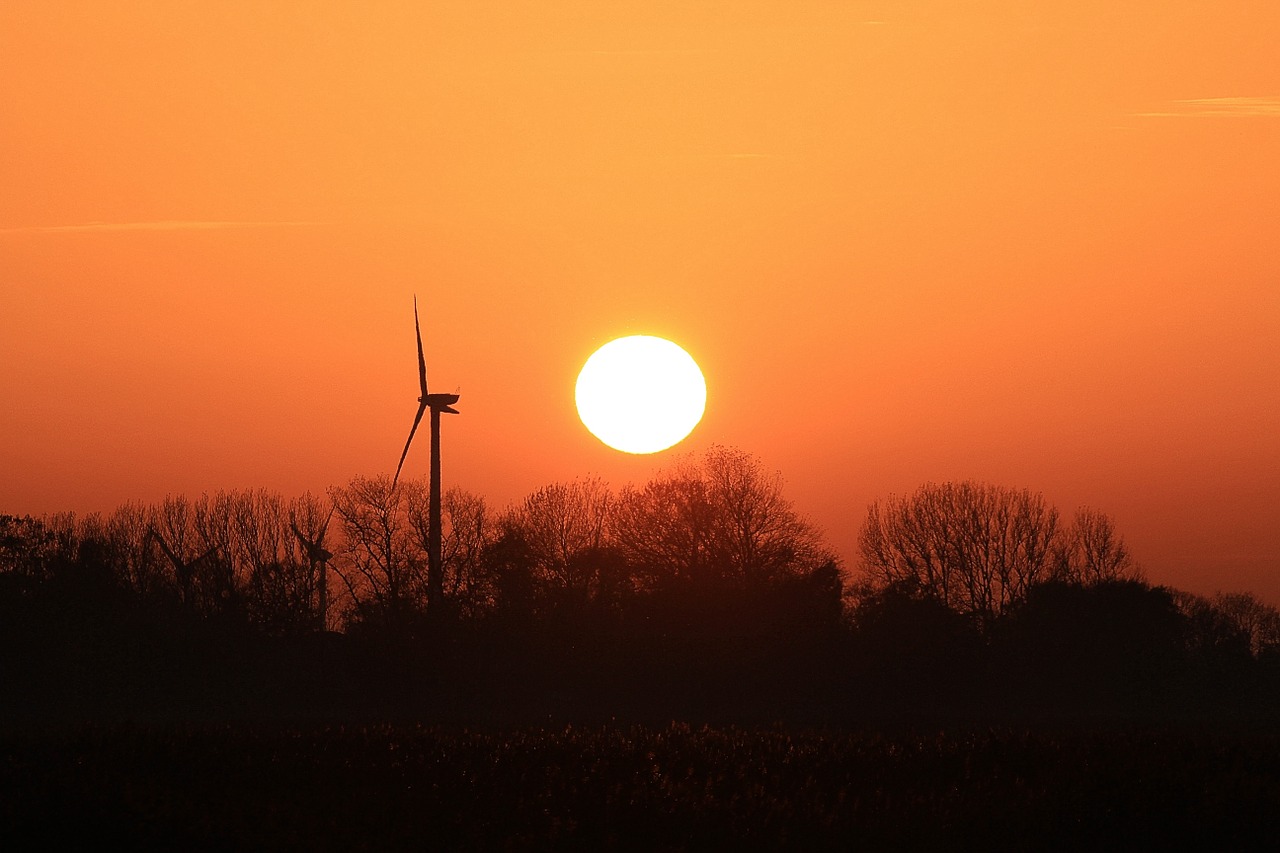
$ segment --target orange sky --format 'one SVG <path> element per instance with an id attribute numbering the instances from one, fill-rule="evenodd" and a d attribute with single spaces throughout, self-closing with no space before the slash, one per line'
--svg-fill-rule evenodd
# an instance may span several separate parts
<path id="1" fill-rule="evenodd" d="M 680 451 L 722 443 L 749 450 L 786 477 L 789 494 L 848 560 L 868 502 L 931 481 L 968 478 L 1041 491 L 1065 513 L 1084 503 L 1111 513 L 1152 580 L 1202 592 L 1245 588 L 1280 601 L 1280 5 L 1236 0 L 1153 2 L 723 2 L 171 3 L 5 1 L 0 9 L 0 513 L 110 510 L 125 501 L 260 485 L 291 495 L 394 469 L 416 402 L 411 295 L 421 298 L 429 371 L 439 391 L 461 386 L 461 415 L 444 421 L 445 478 L 503 505 L 546 483 L 596 473 L 618 483 L 644 480 L 673 456 L 627 457 L 603 446 L 577 422 L 572 395 L 577 369 L 598 344 L 623 333 L 673 338 L 699 360 L 709 381 L 708 415 Z M 425 440 L 406 463 L 411 475 L 426 471 Z"/>

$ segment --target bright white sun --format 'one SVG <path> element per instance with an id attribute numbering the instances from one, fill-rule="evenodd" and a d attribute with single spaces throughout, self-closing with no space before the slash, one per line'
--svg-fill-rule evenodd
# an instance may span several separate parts
<path id="1" fill-rule="evenodd" d="M 633 454 L 654 453 L 670 447 L 684 439 L 699 422 L 705 410 L 706 388 L 704 377 L 694 359 L 679 346 L 663 338 L 640 335 L 616 339 L 599 348 L 586 362 L 577 379 L 575 394 L 579 416 L 588 430 L 608 446 Z"/>

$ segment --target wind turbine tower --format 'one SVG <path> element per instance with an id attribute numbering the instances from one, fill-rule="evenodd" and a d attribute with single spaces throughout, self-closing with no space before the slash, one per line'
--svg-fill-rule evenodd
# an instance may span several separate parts
<path id="1" fill-rule="evenodd" d="M 441 494 L 440 413 L 459 414 L 452 406 L 461 396 L 456 393 L 429 393 L 417 305 L 415 295 L 414 302 L 415 327 L 420 385 L 419 406 L 393 479 L 394 489 L 414 435 L 425 412 L 429 409 L 431 413 L 430 426 L 431 441 L 428 546 L 428 609 L 435 609 L 440 606 L 443 594 L 443 571 L 441 549 Z"/>
<path id="2" fill-rule="evenodd" d="M 290 526 L 308 558 L 311 578 L 317 589 L 318 595 L 318 622 L 320 631 L 328 631 L 327 612 L 327 562 L 334 555 L 323 546 L 326 531 L 333 514 L 332 510 L 313 540 L 302 533 L 295 520 L 290 520 Z"/>

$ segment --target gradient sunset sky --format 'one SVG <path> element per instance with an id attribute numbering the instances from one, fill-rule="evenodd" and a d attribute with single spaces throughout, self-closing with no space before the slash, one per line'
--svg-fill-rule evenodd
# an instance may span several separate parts
<path id="1" fill-rule="evenodd" d="M 1233 0 L 1144 2 L 509 2 L 3 2 L 0 20 L 0 514 L 109 511 L 125 501 L 261 486 L 290 496 L 393 470 L 418 403 L 411 298 L 419 296 L 432 390 L 461 390 L 460 415 L 444 419 L 444 478 L 504 506 L 543 485 L 597 473 L 614 483 L 641 482 L 681 454 L 721 443 L 749 451 L 786 478 L 788 494 L 850 564 L 868 502 L 933 481 L 969 479 L 1040 491 L 1067 516 L 1080 504 L 1110 512 L 1152 581 L 1200 592 L 1246 589 L 1280 602 L 1280 3 Z M 572 399 L 577 369 L 607 339 L 636 332 L 672 338 L 698 359 L 708 379 L 707 417 L 686 442 L 661 455 L 634 458 L 606 448 L 579 423 Z M 426 475 L 425 436 L 405 464 L 411 476 Z"/>

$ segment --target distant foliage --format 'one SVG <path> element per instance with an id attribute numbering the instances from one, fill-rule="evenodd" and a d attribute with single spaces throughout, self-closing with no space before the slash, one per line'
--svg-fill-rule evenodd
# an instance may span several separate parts
<path id="1" fill-rule="evenodd" d="M 55 552 L 55 541 L 51 532 L 43 522 L 28 516 L 0 515 L 0 573 L 12 578 L 24 577 L 32 581 L 39 581 L 48 574 Z"/>
<path id="2" fill-rule="evenodd" d="M 1220 592 L 1208 597 L 1179 591 L 1174 598 L 1186 624 L 1186 642 L 1189 649 L 1201 662 L 1210 663 L 1230 658 L 1265 657 L 1280 662 L 1280 610 L 1245 592 L 1225 593 Z"/>
<path id="3" fill-rule="evenodd" d="M 179 608 L 199 617 L 232 617 L 255 622 L 276 633 L 314 628 L 319 579 L 289 529 L 290 513 L 316 517 L 322 510 L 310 496 L 287 504 L 278 494 L 261 491 L 222 491 L 193 501 L 171 495 L 155 506 L 127 503 L 105 517 L 94 513 L 77 519 L 66 513 L 43 521 L 25 520 L 21 546 L 13 539 L 13 570 L 46 575 L 56 570 L 103 578 L 142 601 Z M 0 537 L 0 567 L 4 558 L 4 539 Z M 15 527 L 0 522 L 0 529 Z"/>
<path id="4" fill-rule="evenodd" d="M 0 709 L 39 716 L 90 707 L 131 708 L 144 696 L 168 706 L 206 707 L 220 695 L 230 708 L 278 701 L 298 707 L 382 707 L 384 702 L 475 708 L 538 707 L 548 696 L 572 705 L 588 692 L 608 703 L 704 710 L 749 705 L 761 713 L 801 706 L 888 715 L 935 708 L 978 714 L 998 703 L 1043 713 L 1109 711 L 1148 713 L 1179 701 L 1192 708 L 1237 701 L 1241 708 L 1273 708 L 1280 697 L 1280 611 L 1244 592 L 1197 596 L 1148 585 L 1109 516 L 1085 507 L 1064 526 L 1056 509 L 1035 493 L 975 483 L 935 484 L 872 504 L 860 533 L 861 567 L 852 585 L 814 527 L 785 498 L 782 478 L 748 453 L 720 447 L 680 460 L 642 484 L 615 490 L 595 477 L 545 485 L 499 512 L 463 488 L 441 495 L 442 582 L 428 583 L 429 494 L 425 480 L 358 477 L 325 493 L 289 499 L 265 490 L 227 491 L 124 505 L 108 515 L 0 516 L 0 679 Z"/>
<path id="5" fill-rule="evenodd" d="M 1257 599 L 1253 594 L 1245 592 L 1227 593 L 1219 592 L 1212 597 L 1211 604 L 1234 630 L 1246 638 L 1250 653 L 1256 657 L 1280 654 L 1280 610 Z"/>
<path id="6" fill-rule="evenodd" d="M 995 639 L 1011 682 L 1026 694 L 1059 709 L 1120 706 L 1143 708 L 1143 703 L 1167 694 L 1185 661 L 1183 623 L 1171 591 L 1133 580 L 1111 580 L 1086 584 L 1052 581 L 1035 586 L 1025 602 L 1014 608 Z"/>

